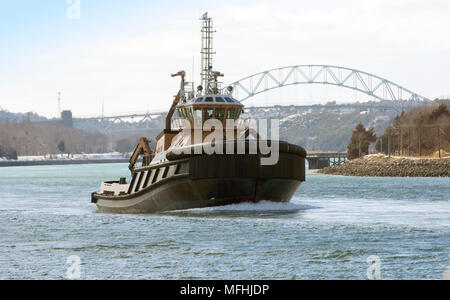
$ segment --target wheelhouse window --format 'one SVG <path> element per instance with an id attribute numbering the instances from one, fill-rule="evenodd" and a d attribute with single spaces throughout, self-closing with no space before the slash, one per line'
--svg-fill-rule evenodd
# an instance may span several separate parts
<path id="1" fill-rule="evenodd" d="M 225 115 L 225 109 L 223 108 L 216 108 L 215 113 L 215 118 L 220 121 L 223 122 Z"/>
<path id="2" fill-rule="evenodd" d="M 235 120 L 236 118 L 237 120 L 240 116 L 242 111 L 243 110 L 239 108 L 239 109 L 236 110 Z"/>
<path id="3" fill-rule="evenodd" d="M 234 102 L 231 98 L 227 97 L 225 97 L 225 100 L 229 103 L 234 103 Z"/>
<path id="4" fill-rule="evenodd" d="M 194 119 L 194 110 L 191 106 L 191 109 L 190 107 L 188 111 L 189 115 L 189 118 L 193 123 Z"/>
<path id="5" fill-rule="evenodd" d="M 227 111 L 227 119 L 234 119 L 235 113 L 235 109 L 233 108 L 229 108 Z"/>
<path id="6" fill-rule="evenodd" d="M 202 110 L 200 109 L 195 109 L 194 112 L 194 125 L 198 126 L 202 126 Z"/>
<path id="7" fill-rule="evenodd" d="M 192 109 L 188 108 L 186 108 L 185 111 L 185 118 L 189 120 L 192 120 L 193 119 L 192 114 Z"/>
<path id="8" fill-rule="evenodd" d="M 198 98 L 195 102 L 197 103 L 202 102 L 204 98 L 202 97 Z"/>
<path id="9" fill-rule="evenodd" d="M 216 98 L 216 102 L 220 103 L 224 103 L 226 101 L 221 97 L 216 97 L 215 100 Z"/>
<path id="10" fill-rule="evenodd" d="M 213 102 L 213 97 L 207 97 L 205 100 L 205 102 Z"/>
<path id="11" fill-rule="evenodd" d="M 203 121 L 206 122 L 208 120 L 213 118 L 214 110 L 215 109 L 209 108 L 203 110 L 204 114 L 203 115 Z"/>

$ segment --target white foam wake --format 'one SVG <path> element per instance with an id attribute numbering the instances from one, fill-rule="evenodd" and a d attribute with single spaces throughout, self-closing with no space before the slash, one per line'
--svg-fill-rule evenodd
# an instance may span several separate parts
<path id="1" fill-rule="evenodd" d="M 212 211 L 226 211 L 247 212 L 245 211 L 251 212 L 255 211 L 256 212 L 262 211 L 273 212 L 292 212 L 314 208 L 310 206 L 296 204 L 292 203 L 279 203 L 268 201 L 260 201 L 262 202 L 254 203 L 249 202 L 243 203 L 235 204 L 224 206 L 213 207 L 202 209 L 203 211 L 207 210 Z"/>

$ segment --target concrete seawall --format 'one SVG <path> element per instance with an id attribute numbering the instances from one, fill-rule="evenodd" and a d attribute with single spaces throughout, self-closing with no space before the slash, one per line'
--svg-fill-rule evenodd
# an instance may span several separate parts
<path id="1" fill-rule="evenodd" d="M 35 166 L 42 166 L 63 165 L 70 165 L 93 164 L 98 164 L 121 163 L 126 163 L 130 160 L 126 159 L 106 159 L 102 160 L 58 160 L 36 161 L 0 161 L 0 167 L 12 167 Z"/>

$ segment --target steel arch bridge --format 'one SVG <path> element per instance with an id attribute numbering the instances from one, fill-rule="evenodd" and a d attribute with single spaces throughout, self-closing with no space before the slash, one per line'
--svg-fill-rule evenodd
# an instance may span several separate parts
<path id="1" fill-rule="evenodd" d="M 252 97 L 265 92 L 286 86 L 306 84 L 319 84 L 336 86 L 350 89 L 367 94 L 379 100 L 394 101 L 400 100 L 415 101 L 431 101 L 431 100 L 386 79 L 369 73 L 349 68 L 329 65 L 296 65 L 274 69 L 255 74 L 247 77 L 228 85 L 223 92 L 230 94 L 237 99 L 242 102 Z"/>

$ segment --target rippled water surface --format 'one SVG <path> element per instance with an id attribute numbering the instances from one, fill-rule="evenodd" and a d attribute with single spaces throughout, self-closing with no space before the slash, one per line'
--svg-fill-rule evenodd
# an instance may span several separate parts
<path id="1" fill-rule="evenodd" d="M 166 213 L 154 215 L 109 215 L 96 213 L 96 207 L 90 203 L 90 192 L 97 190 L 101 180 L 120 178 L 127 175 L 127 164 L 111 164 L 106 165 L 54 166 L 10 168 L 0 168 L 0 279 L 65 279 L 67 267 L 67 258 L 73 255 L 80 256 L 82 279 L 367 279 L 369 256 L 378 256 L 381 262 L 380 273 L 382 279 L 441 279 L 446 268 L 450 266 L 450 178 L 349 178 L 309 174 L 306 181 L 290 204 L 258 203 Z"/>

